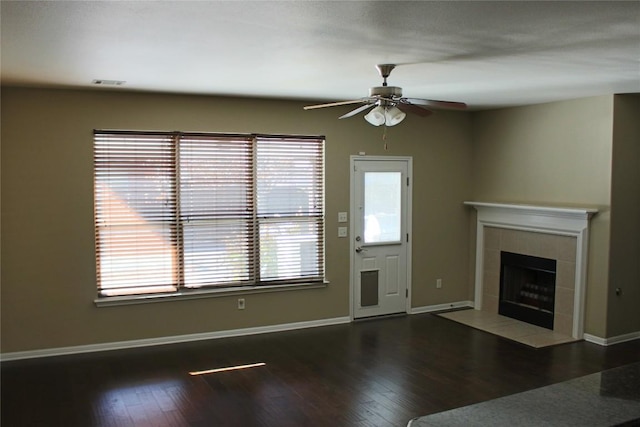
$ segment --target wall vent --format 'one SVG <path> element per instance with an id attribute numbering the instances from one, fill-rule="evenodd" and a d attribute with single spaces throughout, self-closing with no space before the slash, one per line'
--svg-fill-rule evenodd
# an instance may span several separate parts
<path id="1" fill-rule="evenodd" d="M 124 85 L 127 81 L 115 80 L 95 79 L 93 81 L 92 79 L 92 84 L 96 85 L 111 86 L 120 86 Z"/>

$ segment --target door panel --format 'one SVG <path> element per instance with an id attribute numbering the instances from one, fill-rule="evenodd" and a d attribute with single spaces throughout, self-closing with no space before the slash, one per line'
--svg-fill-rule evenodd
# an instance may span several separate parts
<path id="1" fill-rule="evenodd" d="M 388 314 L 406 312 L 408 308 L 408 220 L 410 159 L 352 157 L 351 198 L 352 224 L 352 255 L 351 272 L 353 317 L 358 318 Z M 375 292 L 377 299 L 372 296 Z"/>
<path id="2" fill-rule="evenodd" d="M 386 256 L 385 271 L 386 269 L 386 279 L 385 281 L 387 285 L 386 294 L 388 296 L 394 295 L 398 295 L 401 286 L 400 281 L 399 271 L 400 263 L 400 256 L 396 255 Z"/>

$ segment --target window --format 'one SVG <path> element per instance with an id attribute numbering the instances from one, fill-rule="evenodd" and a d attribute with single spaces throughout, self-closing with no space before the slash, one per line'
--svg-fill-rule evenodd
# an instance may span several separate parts
<path id="1" fill-rule="evenodd" d="M 244 287 L 322 282 L 324 278 L 324 138 L 316 137 L 110 131 L 94 131 L 95 221 L 98 292 L 100 297 L 163 293 L 205 288 Z"/>
<path id="2" fill-rule="evenodd" d="M 365 221 L 364 234 L 364 243 L 399 243 L 401 239 L 401 212 L 402 176 L 401 172 L 364 172 L 364 217 Z"/>

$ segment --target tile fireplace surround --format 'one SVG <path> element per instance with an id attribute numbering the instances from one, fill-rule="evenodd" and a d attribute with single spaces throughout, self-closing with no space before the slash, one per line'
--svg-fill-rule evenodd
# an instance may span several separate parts
<path id="1" fill-rule="evenodd" d="M 500 252 L 504 251 L 557 260 L 554 318 L 554 332 L 578 339 L 583 339 L 584 307 L 587 265 L 589 220 L 598 210 L 590 208 L 572 208 L 476 202 L 463 202 L 467 205 L 473 206 L 477 211 L 476 269 L 475 274 L 475 309 L 497 314 L 498 310 L 500 272 Z"/>

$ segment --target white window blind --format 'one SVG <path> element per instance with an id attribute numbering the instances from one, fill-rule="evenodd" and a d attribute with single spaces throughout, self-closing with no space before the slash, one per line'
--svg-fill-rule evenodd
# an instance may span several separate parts
<path id="1" fill-rule="evenodd" d="M 268 137 L 258 137 L 257 142 L 257 176 L 258 220 L 260 247 L 260 274 L 262 281 L 320 280 L 324 270 L 324 234 L 323 147 L 314 140 Z"/>
<path id="2" fill-rule="evenodd" d="M 324 140 L 320 137 L 303 137 L 114 131 L 94 131 L 96 257 L 98 290 L 101 297 L 172 292 L 204 287 L 253 286 L 319 282 L 324 280 Z"/>
<path id="3" fill-rule="evenodd" d="M 178 275 L 177 234 L 175 209 L 176 199 L 175 174 L 175 151 L 172 137 L 160 134 L 120 134 L 96 133 L 95 138 L 95 217 L 98 287 L 104 295 L 117 295 L 135 293 L 158 292 L 175 290 Z"/>
<path id="4" fill-rule="evenodd" d="M 183 239 L 184 285 L 188 287 L 237 283 L 251 283 L 254 279 L 254 212 L 253 171 L 253 151 L 251 139 L 200 135 L 196 136 L 185 135 L 180 138 L 179 149 L 180 193 L 180 215 Z"/>

